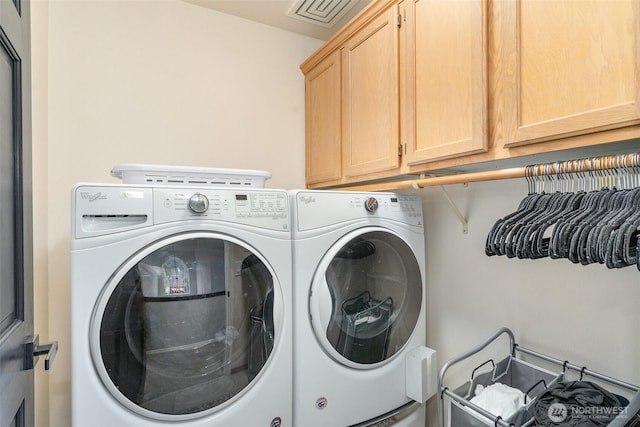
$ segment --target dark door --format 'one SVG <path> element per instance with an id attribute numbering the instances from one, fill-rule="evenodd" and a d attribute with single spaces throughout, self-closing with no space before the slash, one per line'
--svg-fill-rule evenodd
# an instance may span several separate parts
<path id="1" fill-rule="evenodd" d="M 33 369 L 28 369 L 25 360 L 25 344 L 33 333 L 32 238 L 31 170 L 31 121 L 29 7 L 27 0 L 0 0 L 0 391 L 0 427 L 34 426 Z"/>

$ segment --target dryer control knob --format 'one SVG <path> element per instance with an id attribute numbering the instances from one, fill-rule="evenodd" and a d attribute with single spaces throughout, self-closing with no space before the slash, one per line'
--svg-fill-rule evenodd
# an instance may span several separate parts
<path id="1" fill-rule="evenodd" d="M 379 205 L 377 199 L 373 197 L 369 197 L 365 202 L 365 209 L 369 212 L 373 213 L 374 212 L 378 209 Z"/>
<path id="2" fill-rule="evenodd" d="M 197 194 L 192 195 L 188 202 L 188 206 L 191 211 L 195 213 L 201 214 L 207 211 L 209 206 L 209 202 L 208 198 L 204 195 L 199 193 L 195 193 Z"/>

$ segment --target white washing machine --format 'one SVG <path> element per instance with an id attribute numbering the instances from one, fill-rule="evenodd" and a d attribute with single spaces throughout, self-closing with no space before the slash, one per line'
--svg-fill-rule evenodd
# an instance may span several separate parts
<path id="1" fill-rule="evenodd" d="M 294 280 L 294 426 L 319 426 L 391 425 L 424 427 L 424 392 L 435 389 L 435 375 L 427 379 L 426 365 L 412 372 L 410 356 L 427 362 L 430 372 L 436 372 L 435 355 L 425 347 L 425 249 L 421 200 L 417 196 L 386 193 L 372 193 L 297 190 L 291 192 Z M 417 382 L 422 398 L 412 398 L 413 382 Z"/>
<path id="2" fill-rule="evenodd" d="M 72 420 L 75 427 L 149 427 L 164 426 L 275 427 L 292 425 L 292 340 L 290 210 L 287 192 L 278 190 L 212 187 L 77 184 L 72 191 L 71 287 L 72 353 Z"/>

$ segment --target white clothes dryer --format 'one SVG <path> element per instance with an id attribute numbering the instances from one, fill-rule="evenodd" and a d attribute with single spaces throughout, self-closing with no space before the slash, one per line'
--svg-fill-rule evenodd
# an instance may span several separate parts
<path id="1" fill-rule="evenodd" d="M 292 425 L 292 337 L 290 212 L 288 194 L 282 190 L 131 185 L 76 184 L 72 192 L 71 282 L 72 356 L 72 421 L 74 427 L 151 427 L 164 426 L 275 427 Z"/>
<path id="2" fill-rule="evenodd" d="M 425 248 L 421 199 L 415 196 L 402 194 L 296 190 L 291 192 L 294 280 L 294 425 L 307 427 L 385 425 L 424 427 L 424 407 L 407 396 L 406 355 L 425 345 Z"/>

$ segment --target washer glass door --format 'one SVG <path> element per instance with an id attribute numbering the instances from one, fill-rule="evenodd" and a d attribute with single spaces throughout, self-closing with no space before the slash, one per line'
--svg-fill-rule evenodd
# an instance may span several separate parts
<path id="1" fill-rule="evenodd" d="M 358 231 L 342 238 L 325 256 L 319 267 L 311 289 L 310 308 L 313 328 L 320 343 L 333 358 L 346 365 L 358 368 L 371 368 L 386 362 L 401 350 L 411 337 L 420 313 L 423 289 L 422 274 L 414 253 L 406 242 L 398 236 L 384 229 L 369 229 Z"/>
<path id="2" fill-rule="evenodd" d="M 134 411 L 152 418 L 167 420 L 192 418 L 214 412 L 227 405 L 243 393 L 262 372 L 278 339 L 277 332 L 281 317 L 282 299 L 278 286 L 274 287 L 274 275 L 263 259 L 242 242 L 212 233 L 196 233 L 195 237 L 174 237 L 159 242 L 132 258 L 106 286 L 94 313 L 91 341 L 92 356 L 105 385 L 120 402 Z"/>

